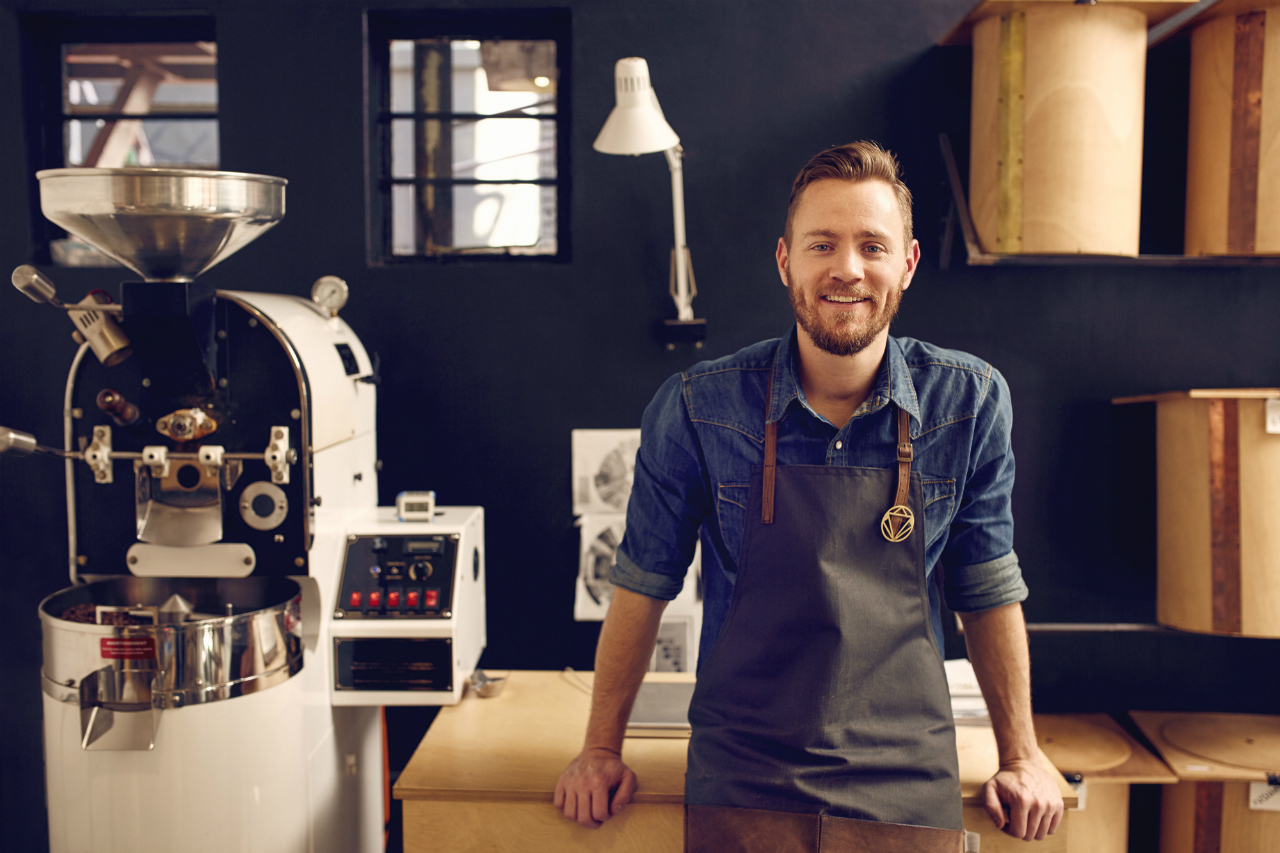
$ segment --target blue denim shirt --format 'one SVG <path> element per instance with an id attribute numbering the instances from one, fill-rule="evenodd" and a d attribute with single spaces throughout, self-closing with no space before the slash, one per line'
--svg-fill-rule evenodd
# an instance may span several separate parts
<path id="1" fill-rule="evenodd" d="M 980 611 L 1025 599 L 1027 593 L 1012 543 L 1011 495 L 1015 466 L 1010 441 L 1012 414 L 1008 387 L 998 371 L 976 357 L 911 339 L 890 337 L 872 392 L 847 423 L 838 429 L 807 404 L 796 370 L 796 331 L 785 338 L 765 341 L 718 360 L 701 363 L 665 381 L 646 410 L 624 536 L 610 577 L 615 584 L 648 597 L 671 600 L 678 594 L 700 535 L 705 592 L 700 660 L 705 658 L 722 629 L 732 593 L 745 526 L 752 467 L 763 464 L 765 421 L 778 421 L 778 465 L 828 465 L 896 469 L 897 415 L 892 403 L 908 412 L 914 452 L 913 470 L 921 474 L 924 496 L 925 571 L 930 578 L 940 563 L 947 606 L 958 612 Z M 935 635 L 941 646 L 941 617 L 936 582 L 929 586 Z M 774 373 L 772 396 L 768 399 L 770 370 Z"/>

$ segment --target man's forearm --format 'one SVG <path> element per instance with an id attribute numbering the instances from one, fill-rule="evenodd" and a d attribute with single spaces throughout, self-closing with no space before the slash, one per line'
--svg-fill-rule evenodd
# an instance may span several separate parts
<path id="1" fill-rule="evenodd" d="M 1025 623 L 1020 604 L 1014 603 L 982 612 L 960 614 L 969 655 L 992 720 L 1002 766 L 1017 760 L 1036 760 L 1038 753 L 1031 713 L 1029 653 Z"/>
<path id="2" fill-rule="evenodd" d="M 616 586 L 602 627 L 596 654 L 592 702 L 584 749 L 602 748 L 620 754 L 627 721 L 637 692 L 649 665 L 666 601 L 650 598 Z"/>

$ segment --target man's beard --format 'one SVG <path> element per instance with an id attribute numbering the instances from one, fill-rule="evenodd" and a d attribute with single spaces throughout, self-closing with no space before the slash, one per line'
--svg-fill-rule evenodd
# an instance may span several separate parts
<path id="1" fill-rule="evenodd" d="M 871 293 L 860 289 L 842 294 L 872 300 L 877 309 L 865 323 L 855 320 L 838 321 L 830 325 L 824 325 L 813 305 L 805 301 L 805 295 L 802 289 L 794 286 L 788 265 L 786 273 L 789 296 L 797 322 L 818 348 L 833 355 L 844 356 L 856 355 L 868 347 L 883 330 L 887 328 L 898 312 L 904 289 L 902 285 L 906 277 L 905 271 L 897 286 L 888 292 L 884 304 L 880 304 Z"/>

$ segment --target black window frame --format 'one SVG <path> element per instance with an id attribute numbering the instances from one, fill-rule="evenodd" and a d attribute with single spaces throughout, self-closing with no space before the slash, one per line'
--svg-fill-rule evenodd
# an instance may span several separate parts
<path id="1" fill-rule="evenodd" d="M 21 39 L 23 106 L 28 168 L 27 176 L 33 263 L 52 265 L 51 242 L 66 235 L 61 229 L 45 218 L 41 210 L 37 171 L 65 167 L 63 93 L 63 47 L 68 44 L 89 43 L 117 43 L 216 42 L 215 18 L 209 14 L 138 15 L 29 13 L 18 16 Z"/>
<path id="2" fill-rule="evenodd" d="M 571 99 L 571 10 L 567 7 L 540 9 L 367 10 L 365 19 L 366 117 L 366 229 L 367 262 L 371 268 L 449 263 L 504 263 L 561 264 L 571 261 L 570 161 Z M 557 83 L 555 115 L 545 117 L 556 122 L 556 252 L 552 254 L 520 254 L 508 252 L 444 252 L 436 254 L 397 255 L 392 253 L 390 208 L 391 186 L 403 183 L 472 184 L 489 182 L 466 179 L 392 179 L 391 174 L 390 41 L 436 38 L 456 40 L 553 40 L 556 44 Z M 494 181 L 503 184 L 547 184 L 545 180 Z"/>

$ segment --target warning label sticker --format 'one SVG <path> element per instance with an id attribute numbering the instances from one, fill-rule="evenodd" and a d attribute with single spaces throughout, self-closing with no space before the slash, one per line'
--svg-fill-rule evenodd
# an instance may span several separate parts
<path id="1" fill-rule="evenodd" d="M 121 659 L 128 660 L 157 658 L 155 637 L 107 637 L 100 640 L 101 657 L 105 659 Z"/>

